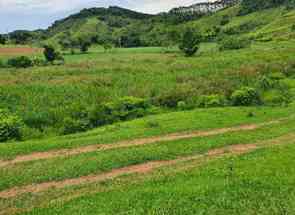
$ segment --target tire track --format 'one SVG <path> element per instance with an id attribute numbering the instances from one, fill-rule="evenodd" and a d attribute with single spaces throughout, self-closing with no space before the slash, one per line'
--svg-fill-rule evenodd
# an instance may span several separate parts
<path id="1" fill-rule="evenodd" d="M 55 158 L 61 157 L 72 156 L 84 153 L 88 153 L 96 151 L 104 151 L 113 149 L 133 147 L 134 146 L 139 146 L 143 145 L 156 143 L 161 142 L 172 141 L 200 137 L 204 137 L 218 135 L 227 133 L 231 132 L 244 131 L 249 131 L 258 129 L 264 126 L 275 124 L 278 124 L 287 119 L 281 119 L 264 123 L 256 124 L 251 124 L 232 127 L 216 129 L 214 129 L 207 131 L 195 131 L 188 133 L 174 133 L 166 135 L 138 139 L 127 141 L 123 141 L 111 144 L 102 144 L 92 145 L 70 149 L 65 149 L 53 151 L 43 152 L 38 152 L 25 155 L 18 156 L 11 160 L 6 161 L 4 160 L 0 160 L 0 168 L 5 166 L 12 165 L 25 162 Z"/>
<path id="2" fill-rule="evenodd" d="M 295 134 L 290 134 L 274 139 L 263 141 L 253 144 L 238 144 L 215 149 L 209 150 L 207 153 L 199 155 L 183 157 L 174 160 L 160 161 L 153 161 L 144 163 L 111 170 L 110 172 L 94 175 L 83 176 L 78 178 L 68 179 L 61 181 L 54 181 L 37 184 L 34 184 L 21 187 L 16 187 L 6 190 L 0 192 L 0 198 L 6 199 L 15 197 L 22 194 L 29 193 L 37 193 L 49 190 L 50 189 L 61 189 L 66 187 L 101 182 L 107 180 L 116 178 L 124 175 L 135 174 L 145 174 L 150 172 L 161 167 L 174 165 L 181 162 L 192 161 L 201 161 L 206 157 L 208 162 L 208 160 L 214 159 L 228 155 L 239 155 L 248 153 L 256 150 L 262 148 L 286 144 L 290 144 L 291 140 L 295 142 Z"/>

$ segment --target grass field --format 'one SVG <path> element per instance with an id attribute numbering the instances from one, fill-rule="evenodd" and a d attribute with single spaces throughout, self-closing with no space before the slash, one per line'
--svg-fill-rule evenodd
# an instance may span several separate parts
<path id="1" fill-rule="evenodd" d="M 225 108 L 165 114 L 105 127 L 83 134 L 37 142 L 9 143 L 1 145 L 0 179 L 0 214 L 71 214 L 116 214 L 120 213 L 135 214 L 185 214 L 237 213 L 242 207 L 247 215 L 251 211 L 270 213 L 293 210 L 289 204 L 292 200 L 292 178 L 287 177 L 286 168 L 290 174 L 293 170 L 292 155 L 294 137 L 295 119 L 293 115 L 293 107 L 287 108 Z M 92 151 L 83 151 L 81 147 L 105 144 L 116 148 L 97 148 Z M 147 128 L 146 123 L 150 121 L 160 121 L 160 128 Z M 155 138 L 155 136 L 165 137 L 168 133 L 173 134 L 169 140 Z M 63 149 L 77 149 L 76 154 L 69 154 Z M 54 157 L 45 157 L 39 152 L 54 153 Z M 181 134 L 199 134 L 196 136 L 180 136 L 182 130 L 186 132 Z M 3 163 L 7 158 L 9 162 L 19 159 L 17 163 Z M 254 117 L 247 116 L 248 111 L 256 113 Z M 142 142 L 143 137 L 155 140 Z M 282 190 L 277 187 L 278 182 L 283 184 Z M 228 131 L 224 128 L 236 128 Z M 20 156 L 32 156 L 25 158 Z"/>
<path id="2" fill-rule="evenodd" d="M 35 67 L 26 69 L 0 69 L 0 107 L 7 108 L 21 117 L 29 127 L 26 139 L 37 138 L 44 136 L 55 136 L 62 133 L 65 118 L 73 117 L 73 112 L 80 114 L 87 113 L 89 108 L 105 102 L 115 101 L 125 96 L 130 96 L 142 98 L 152 101 L 155 105 L 166 97 L 173 96 L 181 100 L 196 100 L 203 95 L 216 95 L 228 97 L 234 91 L 243 86 L 255 86 L 259 84 L 259 76 L 263 74 L 280 73 L 289 67 L 293 69 L 294 56 L 289 54 L 293 52 L 295 48 L 293 41 L 276 43 L 274 42 L 253 44 L 251 48 L 234 51 L 217 52 L 216 44 L 212 43 L 204 44 L 197 56 L 190 58 L 183 57 L 181 53 L 172 49 L 172 53 L 163 53 L 163 48 L 155 48 L 117 49 L 105 54 L 101 48 L 92 48 L 88 54 L 65 55 L 66 64 L 62 66 Z M 285 79 L 289 86 L 294 88 L 294 78 L 290 77 Z M 290 90 L 291 96 L 292 97 L 294 91 Z"/>
<path id="3" fill-rule="evenodd" d="M 251 46 L 242 49 L 221 51 L 219 39 L 202 43 L 196 55 L 192 57 L 185 57 L 178 47 L 158 47 L 114 48 L 106 51 L 100 46 L 92 46 L 86 54 L 63 51 L 65 62 L 61 65 L 46 63 L 25 68 L 13 68 L 6 63 L 9 59 L 24 55 L 34 60 L 44 58 L 41 49 L 27 46 L 0 46 L 0 215 L 28 214 L 35 215 L 72 214 L 100 214 L 160 215 L 233 214 L 294 214 L 295 148 L 295 69 L 294 10 L 279 7 L 240 16 L 238 6 L 229 8 L 194 21 L 176 25 L 180 28 L 186 25 L 197 28 L 203 32 L 217 25 L 226 36 L 245 37 L 252 39 Z M 96 17 L 87 18 L 82 22 L 72 20 L 64 24 L 76 32 L 80 29 L 90 32 L 99 21 Z M 58 26 L 53 40 L 59 36 L 62 26 Z M 228 23 L 220 24 L 223 18 L 229 18 Z M 7 140 L 1 137 L 11 135 Z"/>

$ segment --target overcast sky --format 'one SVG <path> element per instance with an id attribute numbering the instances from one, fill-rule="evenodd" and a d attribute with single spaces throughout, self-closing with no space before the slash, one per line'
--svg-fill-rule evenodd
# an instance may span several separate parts
<path id="1" fill-rule="evenodd" d="M 56 20 L 79 11 L 84 8 L 93 7 L 106 7 L 112 5 L 119 6 L 147 13 L 156 13 L 169 10 L 174 7 L 188 5 L 190 5 L 205 0 L 0 0 L 0 33 L 3 33 L 7 31 L 12 31 L 16 29 L 31 29 L 46 28 Z"/>

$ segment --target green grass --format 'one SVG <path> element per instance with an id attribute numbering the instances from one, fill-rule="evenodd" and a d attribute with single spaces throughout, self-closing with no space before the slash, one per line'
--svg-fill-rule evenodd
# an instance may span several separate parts
<path id="1" fill-rule="evenodd" d="M 239 144 L 246 144 L 269 140 L 295 132 L 294 106 L 295 86 L 294 72 L 295 52 L 294 33 L 290 30 L 295 18 L 295 11 L 278 8 L 261 11 L 244 16 L 238 16 L 239 5 L 185 24 L 203 31 L 218 25 L 225 14 L 230 16 L 230 22 L 221 27 L 221 31 L 243 29 L 234 36 L 246 36 L 255 40 L 250 48 L 219 52 L 217 43 L 203 43 L 195 57 L 185 58 L 176 46 L 169 49 L 158 47 L 133 48 L 125 49 L 118 48 L 105 52 L 100 46 L 92 46 L 88 53 L 71 55 L 65 52 L 66 64 L 61 66 L 34 67 L 25 69 L 0 68 L 0 108 L 7 108 L 21 117 L 29 127 L 24 130 L 26 142 L 9 142 L 0 144 L 0 160 L 9 160 L 21 155 L 100 144 L 114 144 L 120 141 L 163 135 L 178 132 L 202 131 L 255 123 L 261 123 L 283 118 L 288 118 L 279 124 L 267 125 L 255 130 L 233 132 L 212 136 L 154 143 L 141 146 L 91 152 L 72 156 L 52 158 L 45 160 L 25 162 L 0 168 L 0 191 L 15 187 L 62 180 L 106 172 L 119 168 L 151 161 L 171 160 L 187 156 L 204 154 L 213 149 Z M 155 214 L 159 215 L 194 214 L 295 214 L 295 191 L 294 144 L 261 149 L 243 156 L 226 157 L 201 163 L 191 161 L 160 169 L 145 175 L 139 174 L 125 176 L 103 182 L 50 190 L 36 194 L 27 194 L 9 199 L 0 199 L 0 214 L 73 214 Z M 157 114 L 126 122 L 122 122 L 94 129 L 90 131 L 61 137 L 65 117 L 74 118 L 89 112 L 93 106 L 128 96 L 144 98 L 155 105 L 158 98 L 167 94 L 175 96 L 182 93 L 186 102 L 207 95 L 221 95 L 229 99 L 232 92 L 244 86 L 256 87 L 263 98 L 271 102 L 274 98 L 282 96 L 281 86 L 267 90 L 260 90 L 260 77 L 275 73 L 282 78 L 281 83 L 288 88 L 288 97 L 293 103 L 287 107 L 229 107 L 198 109 L 187 111 L 178 111 L 157 106 Z M 106 25 L 94 17 L 80 21 L 67 23 L 71 28 L 90 33 L 99 23 L 102 31 L 106 31 Z M 4 60 L 9 57 L 0 55 Z M 288 71 L 288 77 L 282 73 Z"/>
<path id="2" fill-rule="evenodd" d="M 295 145 L 260 150 L 243 156 L 220 159 L 209 163 L 201 168 L 195 168 L 175 174 L 166 175 L 172 169 L 159 171 L 156 178 L 148 178 L 143 181 L 138 181 L 130 184 L 126 181 L 121 183 L 111 182 L 103 185 L 104 189 L 96 194 L 85 194 L 81 197 L 70 200 L 61 200 L 41 208 L 36 208 L 30 212 L 24 214 L 126 214 L 195 214 L 293 214 L 295 211 L 294 199 L 295 201 L 294 182 L 295 178 L 294 157 Z"/>
<path id="3" fill-rule="evenodd" d="M 291 41 L 278 43 L 256 43 L 250 48 L 234 51 L 218 52 L 215 43 L 203 44 L 198 55 L 187 59 L 178 52 L 165 54 L 161 48 L 154 47 L 150 48 L 120 49 L 110 53 L 105 53 L 98 47 L 94 47 L 88 54 L 66 55 L 66 64 L 62 66 L 35 67 L 26 69 L 0 69 L 0 108 L 7 108 L 21 116 L 29 126 L 35 128 L 26 133 L 33 134 L 26 139 L 54 136 L 62 133 L 64 119 L 72 116 L 74 112 L 87 111 L 91 107 L 102 102 L 113 101 L 125 96 L 139 97 L 154 100 L 166 94 L 175 94 L 175 91 L 189 93 L 186 98 L 197 98 L 202 95 L 209 95 L 214 94 L 227 95 L 244 85 L 256 85 L 258 75 L 262 70 L 266 70 L 275 64 L 276 68 L 283 69 L 284 65 L 289 64 L 295 60 L 293 53 L 295 49 L 295 44 Z"/>
<path id="4" fill-rule="evenodd" d="M 275 138 L 295 131 L 295 121 L 291 120 L 281 124 L 280 126 L 276 125 L 266 126 L 254 131 L 233 132 L 225 134 L 208 137 L 198 138 L 157 143 L 143 146 L 109 150 L 108 151 L 87 153 L 69 157 L 64 157 L 38 161 L 34 161 L 6 167 L 0 169 L 0 190 L 4 190 L 16 186 L 27 185 L 37 183 L 60 180 L 105 172 L 113 169 L 154 160 L 168 160 L 175 159 L 182 156 L 186 156 L 200 154 L 204 153 L 211 149 L 237 144 L 255 143 L 258 141 Z"/>
<path id="5" fill-rule="evenodd" d="M 79 134 L 33 141 L 20 142 L 16 142 L 0 144 L 0 159 L 10 159 L 18 155 L 29 154 L 33 152 L 44 152 L 44 151 L 60 149 L 97 144 L 102 144 L 113 143 L 118 141 L 166 134 L 178 132 L 187 132 L 197 130 L 204 130 L 227 127 L 250 123 L 256 123 L 268 121 L 275 119 L 287 117 L 293 114 L 293 107 L 281 108 L 265 107 L 259 108 L 255 107 L 251 107 L 199 109 L 191 111 L 181 112 L 175 112 L 151 116 L 135 120 L 128 122 L 124 122 L 109 126 L 102 127 L 88 132 Z M 158 126 L 152 127 L 148 126 L 150 122 L 158 124 Z M 254 117 L 248 117 L 249 113 L 254 113 Z"/>

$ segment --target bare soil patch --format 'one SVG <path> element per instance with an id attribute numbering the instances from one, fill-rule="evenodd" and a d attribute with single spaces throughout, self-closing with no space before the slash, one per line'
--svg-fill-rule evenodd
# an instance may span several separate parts
<path id="1" fill-rule="evenodd" d="M 22 47 L 0 47 L 0 55 L 7 56 L 24 55 L 37 54 L 42 52 L 42 49 L 40 48 L 23 47 Z"/>

